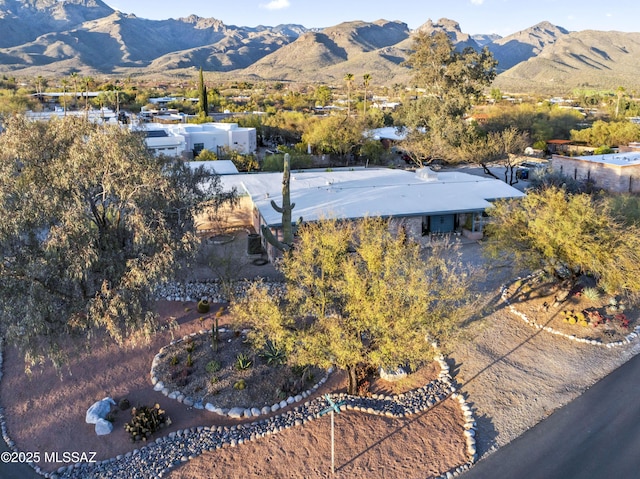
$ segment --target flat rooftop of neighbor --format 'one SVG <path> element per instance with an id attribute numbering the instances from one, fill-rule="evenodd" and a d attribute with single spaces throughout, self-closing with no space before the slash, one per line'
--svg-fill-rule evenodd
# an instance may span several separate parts
<path id="1" fill-rule="evenodd" d="M 296 204 L 292 214 L 294 220 L 301 216 L 308 221 L 316 221 L 324 217 L 357 218 L 368 216 L 393 217 L 458 213 L 486 210 L 494 199 L 521 197 L 523 193 L 500 180 L 490 179 L 459 172 L 436 172 L 426 169 L 415 172 L 380 168 L 350 169 L 292 171 L 290 184 L 291 192 L 291 202 Z M 260 211 L 267 224 L 274 226 L 280 226 L 282 217 L 271 205 L 271 200 L 282 206 L 282 172 L 228 175 L 221 178 L 225 190 L 235 187 L 251 196 L 254 204 Z"/>
<path id="2" fill-rule="evenodd" d="M 595 155 L 575 156 L 569 158 L 598 163 L 619 166 L 623 166 L 640 165 L 640 152 L 625 152 L 623 153 L 618 153 L 599 155 Z M 563 156 L 562 154 L 557 156 Z"/>

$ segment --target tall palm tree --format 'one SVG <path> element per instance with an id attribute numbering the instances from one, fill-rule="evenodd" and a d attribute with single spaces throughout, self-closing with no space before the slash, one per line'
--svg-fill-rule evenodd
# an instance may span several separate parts
<path id="1" fill-rule="evenodd" d="M 70 75 L 72 82 L 73 80 L 74 88 L 74 101 L 76 105 L 76 109 L 77 108 L 78 96 L 78 82 L 79 78 L 77 72 L 72 72 Z"/>
<path id="2" fill-rule="evenodd" d="M 354 79 L 354 75 L 352 73 L 349 73 L 345 74 L 344 79 L 347 85 L 348 95 L 347 103 L 348 107 L 348 115 L 350 118 L 350 107 L 351 101 L 350 97 L 351 93 L 351 87 Z"/>
<path id="3" fill-rule="evenodd" d="M 619 115 L 620 103 L 620 102 L 623 97 L 625 93 L 625 88 L 621 86 L 619 86 L 616 90 L 617 99 L 616 103 L 615 112 L 615 116 L 617 119 Z"/>
<path id="4" fill-rule="evenodd" d="M 91 77 L 84 77 L 83 80 L 85 87 L 85 110 L 88 111 L 88 97 L 89 87 L 92 82 L 93 82 L 93 78 Z"/>
<path id="5" fill-rule="evenodd" d="M 67 79 L 63 78 L 61 81 L 63 92 L 62 101 L 63 99 L 63 104 L 64 116 L 66 116 L 67 108 L 67 89 L 69 82 Z"/>
<path id="6" fill-rule="evenodd" d="M 367 94 L 367 90 L 371 80 L 371 74 L 367 73 L 363 75 L 364 96 L 363 111 L 364 116 L 366 116 L 366 110 Z"/>

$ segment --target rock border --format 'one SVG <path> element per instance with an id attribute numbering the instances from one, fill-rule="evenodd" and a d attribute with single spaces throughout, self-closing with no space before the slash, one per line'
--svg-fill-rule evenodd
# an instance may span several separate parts
<path id="1" fill-rule="evenodd" d="M 89 477 L 117 477 L 121 479 L 162 478 L 167 472 L 207 451 L 211 452 L 226 447 L 235 447 L 244 443 L 277 433 L 289 428 L 303 425 L 321 417 L 320 413 L 326 406 L 324 398 L 318 397 L 282 414 L 249 423 L 230 426 L 201 426 L 172 432 L 164 437 L 160 437 L 140 448 L 96 463 L 79 463 L 61 467 L 53 472 L 44 471 L 35 463 L 28 463 L 37 474 L 49 479 L 85 479 Z M 441 475 L 436 479 L 448 479 L 458 476 L 471 467 L 478 459 L 475 437 L 477 425 L 472 408 L 467 404 L 465 394 L 458 391 L 458 387 L 450 376 L 449 367 L 443 355 L 439 351 L 434 357 L 442 369 L 437 378 L 424 386 L 402 394 L 392 396 L 376 395 L 370 398 L 350 396 L 344 393 L 329 395 L 334 402 L 345 401 L 340 410 L 353 410 L 396 418 L 408 417 L 427 410 L 450 396 L 458 401 L 464 420 L 464 433 L 466 444 L 467 462 Z M 3 438 L 12 452 L 20 452 L 15 443 L 8 434 L 4 412 L 0 406 L 0 426 Z M 0 337 L 0 381 L 2 378 L 3 354 L 3 341 Z"/>
<path id="2" fill-rule="evenodd" d="M 318 419 L 326 404 L 324 398 L 318 397 L 281 414 L 248 423 L 231 426 L 200 426 L 173 432 L 164 437 L 160 437 L 140 448 L 96 463 L 78 463 L 62 467 L 54 472 L 43 471 L 37 463 L 28 463 L 37 474 L 49 479 L 85 479 L 89 477 L 116 477 L 120 479 L 162 478 L 167 472 L 207 451 L 212 452 L 223 447 L 234 447 Z M 459 387 L 451 377 L 448 364 L 434 341 L 433 346 L 436 351 L 434 358 L 439 364 L 441 369 L 438 378 L 422 387 L 394 396 L 375 395 L 370 398 L 363 398 L 342 393 L 328 395 L 334 402 L 345 401 L 340 410 L 351 410 L 397 418 L 408 417 L 426 411 L 450 396 L 458 401 L 464 420 L 467 462 L 437 477 L 436 479 L 452 479 L 470 468 L 478 459 L 475 436 L 478 427 L 473 412 L 464 393 L 458 391 Z M 156 295 L 159 299 L 179 301 L 196 301 L 203 298 L 213 302 L 228 302 L 223 296 L 219 281 L 181 283 L 173 282 L 158 288 Z M 3 408 L 0 406 L 0 426 L 3 438 L 11 451 L 20 452 L 8 433 Z M 284 283 L 265 280 L 265 284 L 277 295 Z M 237 281 L 232 285 L 236 293 L 243 293 L 250 281 Z M 3 341 L 0 337 L 0 381 L 2 378 L 3 354 Z M 326 376 L 307 392 L 307 396 L 326 381 Z M 203 330 L 181 338 L 207 333 Z M 283 407 L 281 401 L 276 411 Z M 247 417 L 243 407 L 242 417 Z M 152 384 L 154 377 L 152 364 Z M 156 377 L 155 388 L 159 382 Z"/>
<path id="3" fill-rule="evenodd" d="M 501 299 L 506 304 L 509 311 L 514 315 L 520 318 L 521 320 L 537 329 L 580 343 L 610 348 L 624 346 L 637 339 L 640 334 L 640 325 L 637 325 L 630 333 L 626 335 L 624 340 L 620 340 L 611 342 L 605 342 L 595 339 L 580 338 L 570 334 L 562 332 L 548 326 L 544 326 L 529 318 L 523 313 L 517 310 L 511 303 L 508 298 L 508 285 L 504 284 L 501 288 Z M 531 279 L 537 274 L 531 274 L 527 276 L 516 278 L 512 284 L 518 281 Z"/>
<path id="4" fill-rule="evenodd" d="M 196 302 L 203 299 L 207 299 L 211 303 L 218 303 L 229 302 L 229 298 L 226 295 L 223 287 L 221 281 L 216 279 L 208 281 L 195 281 L 181 282 L 173 281 L 162 284 L 157 287 L 155 291 L 156 298 L 171 301 Z M 271 294 L 277 295 L 281 295 L 285 283 L 265 278 L 256 278 L 256 280 L 260 280 L 269 290 Z M 233 293 L 240 296 L 244 294 L 247 288 L 255 280 L 235 280 L 230 283 Z"/>
<path id="5" fill-rule="evenodd" d="M 168 347 L 176 345 L 191 338 L 211 333 L 205 330 L 201 330 L 172 341 L 168 345 L 161 348 L 157 354 L 153 357 L 150 373 L 151 380 L 155 391 L 159 392 L 170 399 L 174 399 L 188 407 L 200 410 L 204 409 L 210 412 L 233 419 L 252 418 L 270 414 L 288 406 L 300 402 L 308 397 L 321 386 L 325 383 L 329 376 L 333 372 L 333 368 L 329 368 L 321 379 L 309 389 L 297 395 L 289 397 L 271 406 L 265 406 L 261 408 L 255 407 L 245 407 L 223 408 L 217 407 L 213 404 L 208 402 L 205 404 L 201 401 L 187 396 L 179 390 L 172 390 L 166 387 L 163 382 L 158 379 L 155 369 L 163 357 Z M 220 327 L 219 332 L 230 332 L 228 328 Z"/>

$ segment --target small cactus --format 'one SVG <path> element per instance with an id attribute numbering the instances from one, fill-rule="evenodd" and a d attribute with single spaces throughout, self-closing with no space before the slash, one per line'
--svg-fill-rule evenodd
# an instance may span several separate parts
<path id="1" fill-rule="evenodd" d="M 208 313 L 210 309 L 210 305 L 208 301 L 205 299 L 198 301 L 197 308 L 198 312 L 202 314 Z"/>
<path id="2" fill-rule="evenodd" d="M 131 411 L 132 417 L 130 422 L 124 425 L 124 429 L 129 433 L 131 442 L 141 441 L 146 441 L 155 431 L 171 424 L 171 419 L 166 414 L 164 410 L 160 409 L 159 403 L 151 407 L 144 406 L 137 408 L 133 407 Z"/>

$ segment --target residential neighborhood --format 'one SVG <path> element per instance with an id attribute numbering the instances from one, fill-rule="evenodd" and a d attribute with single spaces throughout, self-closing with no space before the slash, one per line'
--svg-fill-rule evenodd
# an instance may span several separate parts
<path id="1" fill-rule="evenodd" d="M 153 18 L 144 17 L 146 0 L 123 12 L 110 0 L 6 0 L 0 8 L 0 285 L 0 478 L 325 478 L 631 478 L 639 466 L 636 450 L 637 413 L 632 399 L 640 350 L 640 160 L 639 34 L 624 20 L 637 12 L 570 0 L 536 13 L 475 1 L 461 5 L 375 2 L 329 3 L 313 9 L 296 1 L 194 2 L 197 14 L 163 0 L 153 2 Z"/>

